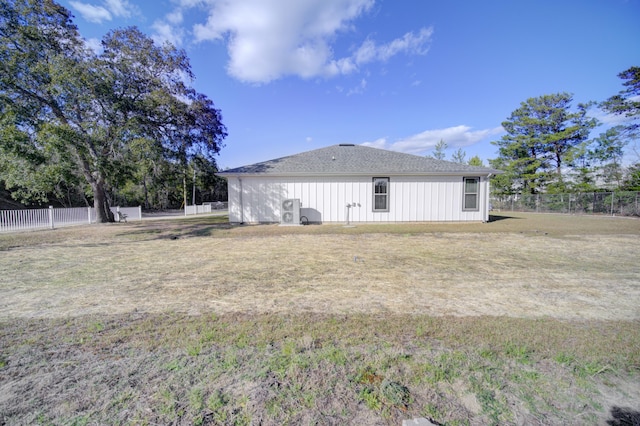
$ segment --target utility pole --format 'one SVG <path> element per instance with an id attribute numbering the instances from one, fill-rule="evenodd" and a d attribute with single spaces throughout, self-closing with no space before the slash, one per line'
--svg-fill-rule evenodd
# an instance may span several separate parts
<path id="1" fill-rule="evenodd" d="M 183 174 L 183 205 L 186 212 L 187 200 L 187 196 L 186 177 L 186 170 Z"/>
<path id="2" fill-rule="evenodd" d="M 196 170 L 194 166 L 193 175 L 193 181 L 192 200 L 192 205 L 196 205 Z"/>

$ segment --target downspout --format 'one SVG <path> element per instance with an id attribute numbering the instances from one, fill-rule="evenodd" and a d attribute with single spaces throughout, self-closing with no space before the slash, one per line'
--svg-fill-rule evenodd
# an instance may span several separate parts
<path id="1" fill-rule="evenodd" d="M 239 184 L 239 194 L 240 214 L 240 224 L 244 224 L 244 216 L 243 195 L 243 189 L 242 180 L 239 176 L 238 178 Z"/>
<path id="2" fill-rule="evenodd" d="M 493 174 L 494 173 L 489 173 L 486 178 L 486 187 L 485 192 L 486 190 L 485 203 L 484 213 L 485 217 L 485 223 L 489 222 L 489 216 L 490 194 L 490 178 Z"/>

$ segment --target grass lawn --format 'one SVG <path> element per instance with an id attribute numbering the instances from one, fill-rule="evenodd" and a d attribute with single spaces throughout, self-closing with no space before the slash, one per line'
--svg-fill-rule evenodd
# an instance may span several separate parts
<path id="1" fill-rule="evenodd" d="M 438 424 L 635 424 L 640 418 L 640 220 L 627 218 L 499 213 L 488 223 L 382 224 L 347 227 L 338 224 L 297 227 L 227 225 L 225 217 L 197 217 L 70 228 L 0 235 L 0 424 L 400 424 L 402 419 L 425 417 Z"/>

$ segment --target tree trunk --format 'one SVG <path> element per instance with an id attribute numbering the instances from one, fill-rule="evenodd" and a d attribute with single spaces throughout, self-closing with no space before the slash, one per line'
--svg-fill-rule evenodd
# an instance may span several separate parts
<path id="1" fill-rule="evenodd" d="M 96 223 L 104 223 L 115 222 L 114 214 L 111 212 L 109 202 L 105 188 L 106 184 L 105 179 L 101 171 L 96 167 L 92 167 L 92 163 L 88 158 L 83 156 L 80 150 L 74 149 L 76 156 L 78 165 L 81 169 L 86 180 L 92 189 L 94 201 L 94 207 L 96 214 Z M 85 140 L 86 144 L 86 150 L 91 156 L 94 160 L 98 158 L 93 147 L 90 142 Z"/>
<path id="2" fill-rule="evenodd" d="M 96 223 L 103 223 L 114 222 L 115 220 L 113 213 L 111 211 L 104 187 L 104 179 L 98 179 L 94 180 L 90 183 L 93 192 L 94 200 L 94 206 L 96 213 Z"/>
<path id="3" fill-rule="evenodd" d="M 148 191 L 146 180 L 146 173 L 143 177 L 144 198 L 145 200 L 145 209 L 148 210 L 149 210 L 150 206 L 149 200 Z"/>

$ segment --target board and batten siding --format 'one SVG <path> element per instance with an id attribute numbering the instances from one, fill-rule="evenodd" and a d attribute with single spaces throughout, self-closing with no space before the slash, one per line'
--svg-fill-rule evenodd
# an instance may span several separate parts
<path id="1" fill-rule="evenodd" d="M 390 176 L 375 177 L 389 177 L 389 212 L 373 212 L 373 176 L 335 177 L 320 176 L 314 177 L 292 177 L 228 176 L 229 210 L 229 220 L 233 223 L 259 223 L 280 222 L 282 200 L 300 198 L 301 206 L 301 215 L 306 216 L 310 222 L 346 222 L 348 217 L 349 222 L 404 222 L 443 221 L 488 221 L 488 205 L 489 183 L 487 177 L 481 177 L 478 198 L 479 209 L 475 211 L 463 211 L 463 176 Z"/>

